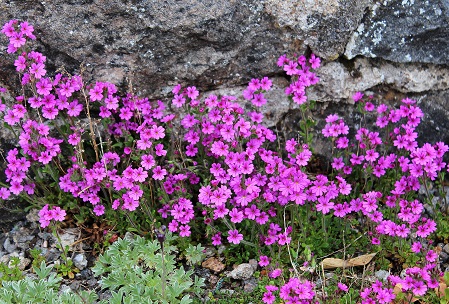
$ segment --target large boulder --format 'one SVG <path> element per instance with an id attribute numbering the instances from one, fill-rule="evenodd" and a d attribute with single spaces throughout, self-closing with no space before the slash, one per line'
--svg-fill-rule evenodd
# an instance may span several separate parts
<path id="1" fill-rule="evenodd" d="M 254 0 L 239 1 L 233 0 L 136 1 L 108 0 L 69 0 L 35 1 L 24 0 L 20 1 L 5 1 L 0 4 L 0 20 L 2 24 L 11 18 L 27 20 L 35 26 L 39 49 L 48 56 L 51 71 L 63 67 L 70 72 L 82 72 L 93 79 L 113 82 L 127 87 L 131 85 L 142 93 L 157 96 L 168 91 L 167 85 L 172 85 L 178 82 L 197 86 L 204 89 L 241 84 L 256 76 L 271 75 L 280 71 L 275 64 L 278 57 L 284 53 L 304 52 L 307 47 L 324 58 L 333 59 L 342 53 L 352 33 L 358 26 L 369 1 L 349 0 L 316 0 L 312 1 Z M 6 80 L 11 71 L 11 58 L 0 56 L 0 77 Z"/>
<path id="2" fill-rule="evenodd" d="M 353 34 L 345 52 L 346 56 L 351 59 L 358 55 L 370 57 L 378 57 L 396 62 L 415 62 L 441 64 L 449 64 L 449 2 L 445 0 L 419 1 L 411 0 L 388 0 L 386 1 L 378 1 L 371 8 Z"/>

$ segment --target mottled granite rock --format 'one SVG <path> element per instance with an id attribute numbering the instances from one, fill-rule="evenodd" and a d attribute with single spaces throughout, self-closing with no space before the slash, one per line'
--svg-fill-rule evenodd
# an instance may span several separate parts
<path id="1" fill-rule="evenodd" d="M 345 55 L 351 59 L 358 55 L 370 57 L 378 57 L 397 62 L 415 62 L 441 64 L 449 64 L 449 2 L 445 0 L 420 1 L 416 0 L 389 0 L 385 1 L 378 1 L 370 9 L 354 33 L 346 48 Z"/>

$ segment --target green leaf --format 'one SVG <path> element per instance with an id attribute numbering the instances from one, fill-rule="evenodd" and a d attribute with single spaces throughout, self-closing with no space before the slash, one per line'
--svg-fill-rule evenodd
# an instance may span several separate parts
<path id="1" fill-rule="evenodd" d="M 190 244 L 189 243 L 189 247 L 186 250 L 185 254 L 187 261 L 188 264 L 192 266 L 195 265 L 199 264 L 203 259 L 205 255 L 204 255 L 203 251 L 205 248 L 206 247 L 202 247 L 201 244 L 194 246 Z"/>

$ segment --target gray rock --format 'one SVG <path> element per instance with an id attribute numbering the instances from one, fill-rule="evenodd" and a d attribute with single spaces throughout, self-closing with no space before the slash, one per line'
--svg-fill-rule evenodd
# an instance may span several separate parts
<path id="1" fill-rule="evenodd" d="M 382 84 L 387 85 L 401 92 L 411 92 L 418 93 L 428 91 L 430 87 L 433 90 L 449 90 L 449 70 L 445 67 L 433 65 L 409 65 L 389 62 L 381 60 L 374 60 L 366 58 L 357 58 L 352 61 L 351 68 L 342 63 L 334 61 L 326 63 L 316 72 L 320 78 L 320 83 L 313 89 L 309 91 L 309 98 L 322 101 L 342 100 L 349 99 L 357 91 L 365 91 Z"/>
<path id="2" fill-rule="evenodd" d="M 358 26 L 363 16 L 364 10 L 369 7 L 371 1 L 367 0 L 358 1 L 354 0 L 345 1 L 337 0 L 293 1 L 274 0 L 265 2 L 265 9 L 273 16 L 280 27 L 293 29 L 293 35 L 298 39 L 302 40 L 317 54 L 325 58 L 335 58 L 342 53 L 351 34 Z"/>
<path id="3" fill-rule="evenodd" d="M 239 280 L 246 280 L 250 278 L 251 278 L 255 271 L 252 265 L 248 263 L 243 263 L 239 265 L 226 276 Z"/>
<path id="4" fill-rule="evenodd" d="M 64 229 L 61 233 L 60 231 L 59 236 L 61 244 L 58 243 L 58 245 L 60 245 L 64 248 L 66 248 L 66 246 L 69 246 L 69 250 L 71 250 L 70 246 L 72 246 L 73 245 L 80 234 L 80 232 L 78 228 L 66 228 L 68 229 Z"/>
<path id="5" fill-rule="evenodd" d="M 87 267 L 88 262 L 85 255 L 83 254 L 78 254 L 74 256 L 73 260 L 74 266 L 78 268 L 80 270 L 82 270 Z"/>
<path id="6" fill-rule="evenodd" d="M 384 270 L 379 270 L 375 272 L 375 274 L 376 278 L 377 278 L 382 281 L 386 282 L 388 277 L 391 274 L 388 271 Z"/>
<path id="7" fill-rule="evenodd" d="M 29 247 L 29 242 L 34 239 L 35 236 L 30 232 L 32 231 L 26 228 L 22 227 L 15 231 L 13 235 L 13 240 L 17 245 L 20 249 L 27 250 Z"/>
<path id="8" fill-rule="evenodd" d="M 59 294 L 66 293 L 70 292 L 71 290 L 70 286 L 69 286 L 65 284 L 61 284 L 59 291 Z"/>
<path id="9" fill-rule="evenodd" d="M 0 263 L 7 264 L 8 264 L 10 260 L 10 256 L 11 255 L 7 254 L 0 257 Z"/>
<path id="10" fill-rule="evenodd" d="M 302 1 L 264 0 L 229 1 L 223 0 L 147 1 L 143 0 L 131 1 L 112 0 L 107 2 L 54 0 L 41 2 L 37 5 L 28 1 L 3 2 L 1 6 L 2 12 L 0 19 L 2 25 L 10 18 L 26 20 L 35 26 L 39 39 L 36 43 L 41 51 L 54 55 L 47 57 L 50 71 L 64 65 L 69 72 L 79 71 L 81 63 L 96 80 L 120 83 L 127 87 L 129 81 L 144 94 L 162 93 L 165 86 L 180 82 L 194 84 L 203 88 L 215 87 L 219 84 L 236 85 L 253 77 L 273 73 L 275 60 L 283 53 L 304 52 L 308 46 L 322 57 L 335 59 L 342 53 L 352 33 L 360 23 L 365 9 L 369 6 L 370 0 L 317 0 L 306 2 Z M 0 75 L 8 75 L 10 66 L 5 64 L 3 56 L 0 60 Z M 8 77 L 0 77 L 8 81 Z"/>
<path id="11" fill-rule="evenodd" d="M 216 251 L 215 249 L 211 247 L 207 247 L 203 252 L 206 258 L 214 256 Z"/>
<path id="12" fill-rule="evenodd" d="M 445 244 L 443 248 L 443 252 L 447 253 L 448 255 L 449 253 L 449 244 Z"/>
<path id="13" fill-rule="evenodd" d="M 91 287 L 97 285 L 98 283 L 98 281 L 94 278 L 90 278 L 92 279 L 89 279 L 87 283 L 89 287 L 90 285 Z"/>
<path id="14" fill-rule="evenodd" d="M 3 3 L 1 8 L 4 13 L 0 17 L 1 24 L 12 18 L 27 20 L 34 25 L 39 32 L 42 43 L 39 48 L 55 55 L 49 62 L 49 70 L 64 65 L 71 71 L 78 71 L 82 62 L 95 79 L 126 84 L 130 81 L 143 92 L 149 93 L 175 82 L 192 82 L 196 80 L 204 86 L 216 86 L 215 81 L 238 82 L 242 78 L 235 75 L 243 72 L 247 78 L 252 74 L 265 74 L 272 68 L 274 59 L 282 52 L 296 50 L 298 43 L 291 38 L 291 31 L 275 26 L 274 17 L 265 11 L 263 2 L 253 0 L 247 1 L 201 1 L 197 0 L 175 1 L 127 1 L 115 0 L 104 2 L 55 0 L 35 5 L 25 1 Z M 1 74 L 6 70 L 2 56 L 0 60 Z M 246 66 L 248 70 L 242 71 L 241 66 Z M 152 78 L 151 85 L 146 79 Z"/>
<path id="15" fill-rule="evenodd" d="M 60 256 L 61 256 L 61 252 L 55 248 L 52 248 L 48 250 L 45 255 L 46 257 L 47 262 L 57 262 Z"/>
<path id="16" fill-rule="evenodd" d="M 251 279 L 245 280 L 244 281 L 244 291 L 248 293 L 250 293 L 254 291 L 256 289 L 258 282 L 254 277 L 249 278 Z"/>
<path id="17" fill-rule="evenodd" d="M 80 289 L 81 285 L 80 281 L 76 280 L 75 280 L 69 285 L 71 286 L 69 286 L 72 291 L 78 291 Z"/>
<path id="18" fill-rule="evenodd" d="M 444 263 L 448 261 L 449 259 L 449 254 L 445 252 L 442 252 L 439 254 L 439 258 L 440 262 Z"/>
<path id="19" fill-rule="evenodd" d="M 449 20 L 449 3 L 445 0 L 422 1 L 408 0 L 390 0 L 386 1 L 376 1 L 362 21 L 358 28 L 353 34 L 350 41 L 346 47 L 345 55 L 351 59 L 358 55 L 383 58 L 395 62 L 415 62 L 445 64 L 449 64 L 449 29 L 447 25 Z"/>
<path id="20" fill-rule="evenodd" d="M 17 247 L 17 246 L 13 241 L 12 243 L 9 237 L 7 237 L 3 244 L 3 248 L 9 253 L 11 253 L 15 251 Z"/>
<path id="21" fill-rule="evenodd" d="M 220 292 L 221 294 L 232 295 L 235 293 L 235 290 L 229 289 L 220 289 Z"/>
<path id="22" fill-rule="evenodd" d="M 31 260 L 22 256 L 19 257 L 20 261 L 18 267 L 19 269 L 23 271 L 27 266 L 31 264 Z"/>
<path id="23" fill-rule="evenodd" d="M 134 241 L 135 236 L 134 234 L 130 232 L 126 232 L 124 236 L 124 240 L 125 239 L 132 242 Z"/>
<path id="24" fill-rule="evenodd" d="M 39 222 L 40 217 L 39 216 L 39 210 L 37 209 L 33 209 L 26 215 L 26 219 L 30 222 Z"/>
<path id="25" fill-rule="evenodd" d="M 13 267 L 12 264 L 13 261 L 11 259 L 12 257 L 19 258 L 19 263 L 16 267 L 20 270 L 23 271 L 31 262 L 31 260 L 23 256 L 23 252 L 19 253 L 18 252 L 14 252 L 10 254 L 8 258 L 8 267 L 12 268 Z"/>
<path id="26" fill-rule="evenodd" d="M 258 264 L 257 260 L 253 259 L 250 259 L 248 262 L 252 267 L 254 271 L 256 271 L 258 266 Z"/>
<path id="27" fill-rule="evenodd" d="M 224 252 L 225 249 L 226 251 L 226 246 L 222 245 L 218 246 L 217 252 L 219 256 L 220 255 Z"/>

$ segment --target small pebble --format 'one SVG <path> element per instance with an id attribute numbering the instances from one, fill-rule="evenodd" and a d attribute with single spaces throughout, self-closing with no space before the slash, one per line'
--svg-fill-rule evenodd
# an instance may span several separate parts
<path id="1" fill-rule="evenodd" d="M 243 280 L 251 278 L 255 271 L 252 265 L 248 263 L 243 263 L 239 265 L 226 276 L 233 278 L 234 279 Z"/>
<path id="2" fill-rule="evenodd" d="M 390 274 L 388 271 L 384 270 L 380 270 L 375 272 L 375 276 L 380 280 L 385 282 Z"/>
<path id="3" fill-rule="evenodd" d="M 85 269 L 88 263 L 88 262 L 84 254 L 77 254 L 73 259 L 74 266 L 81 270 Z"/>

